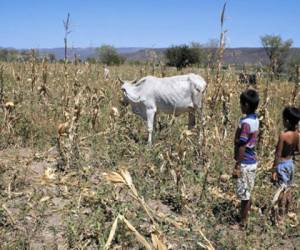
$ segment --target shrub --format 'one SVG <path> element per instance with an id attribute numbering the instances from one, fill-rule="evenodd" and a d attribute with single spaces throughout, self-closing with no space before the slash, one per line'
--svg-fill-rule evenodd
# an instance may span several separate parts
<path id="1" fill-rule="evenodd" d="M 111 65 L 119 65 L 124 63 L 125 59 L 125 58 L 118 54 L 117 50 L 112 46 L 110 45 L 102 45 L 101 47 L 97 49 L 99 56 L 100 61 L 104 64 Z"/>
<path id="2" fill-rule="evenodd" d="M 192 44 L 192 46 L 185 45 L 177 46 L 173 46 L 169 48 L 165 51 L 165 55 L 167 60 L 167 65 L 176 67 L 178 70 L 182 68 L 186 67 L 189 65 L 197 64 L 199 65 L 202 61 L 203 63 L 204 55 L 204 50 L 197 44 Z"/>

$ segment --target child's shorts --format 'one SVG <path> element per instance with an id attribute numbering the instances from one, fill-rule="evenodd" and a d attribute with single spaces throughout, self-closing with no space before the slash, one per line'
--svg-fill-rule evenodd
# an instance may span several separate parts
<path id="1" fill-rule="evenodd" d="M 278 184 L 281 186 L 286 187 L 290 186 L 293 182 L 294 176 L 294 167 L 293 160 L 291 159 L 289 160 L 284 160 L 280 162 L 279 163 L 276 167 L 276 171 L 278 179 Z"/>
<path id="2" fill-rule="evenodd" d="M 241 173 L 237 180 L 237 184 L 236 193 L 240 200 L 250 200 L 250 195 L 255 183 L 256 171 L 257 163 L 253 164 L 241 164 L 240 169 L 241 169 Z"/>

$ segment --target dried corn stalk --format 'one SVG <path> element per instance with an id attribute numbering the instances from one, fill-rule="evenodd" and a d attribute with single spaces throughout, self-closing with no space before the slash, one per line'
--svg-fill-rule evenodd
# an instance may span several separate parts
<path id="1" fill-rule="evenodd" d="M 34 49 L 30 52 L 32 52 L 31 57 L 31 63 L 30 61 L 31 69 L 31 75 L 30 79 L 31 87 L 31 91 L 33 92 L 35 84 L 37 79 L 36 68 L 37 60 L 35 51 Z"/>
<path id="2" fill-rule="evenodd" d="M 42 65 L 42 83 L 38 88 L 38 93 L 40 97 L 44 99 L 45 104 L 49 104 L 47 102 L 46 96 L 47 98 L 49 95 L 48 90 L 46 86 L 47 85 L 48 71 L 48 65 L 47 58 L 43 58 Z"/>
<path id="3" fill-rule="evenodd" d="M 160 238 L 161 236 L 157 231 L 153 231 L 155 232 L 151 233 L 151 237 L 152 243 L 155 249 L 158 250 L 166 250 L 168 249 L 166 245 L 164 244 Z"/>
<path id="4" fill-rule="evenodd" d="M 4 114 L 3 125 L 2 130 L 6 130 L 10 135 L 13 131 L 13 127 L 14 129 L 15 124 L 18 119 L 19 118 L 17 113 L 15 111 L 15 104 L 12 102 L 6 102 L 4 106 Z"/>
<path id="5" fill-rule="evenodd" d="M 262 146 L 267 145 L 269 141 L 270 125 L 270 119 L 268 110 L 269 98 L 269 81 L 268 79 L 264 92 L 264 101 L 262 105 L 260 107 L 258 112 L 259 116 L 260 126 L 260 132 L 258 138 L 258 142 L 257 146 L 259 150 L 262 149 Z"/>
<path id="6" fill-rule="evenodd" d="M 209 250 L 213 250 L 215 249 L 212 244 L 206 237 L 203 233 L 201 229 L 199 228 L 201 227 L 198 227 L 198 231 L 205 241 L 206 243 L 207 244 L 199 242 L 197 243 L 203 248 Z"/>
<path id="7" fill-rule="evenodd" d="M 81 93 L 79 93 L 75 98 L 74 109 L 73 107 L 72 117 L 70 122 L 69 135 L 68 137 L 69 141 L 69 149 L 67 153 L 66 160 L 67 158 L 67 168 L 78 165 L 79 156 L 79 142 L 78 137 L 79 121 L 81 106 Z"/>
<path id="8" fill-rule="evenodd" d="M 300 103 L 297 103 L 297 99 L 299 95 L 300 78 L 300 66 L 298 66 L 297 71 L 297 76 L 295 82 L 294 88 L 292 94 L 292 103 L 293 105 L 297 105 L 297 104 L 299 105 Z"/>
<path id="9" fill-rule="evenodd" d="M 228 81 L 223 82 L 223 77 L 221 80 L 221 75 L 223 56 L 224 56 L 225 44 L 225 35 L 227 31 L 223 29 L 225 15 L 226 3 L 226 1 L 223 7 L 221 18 L 221 26 L 220 45 L 218 58 L 217 79 L 217 84 L 221 86 L 221 91 L 222 111 L 223 132 L 223 138 L 225 138 L 227 134 L 227 128 L 229 121 L 229 105 L 230 99 L 229 86 Z"/>
<path id="10" fill-rule="evenodd" d="M 110 231 L 109 236 L 103 249 L 103 250 L 107 250 L 110 249 L 111 244 L 116 232 L 119 218 L 119 215 L 118 215 L 115 220 L 112 226 Z"/>
<path id="11" fill-rule="evenodd" d="M 93 130 L 95 130 L 96 122 L 98 117 L 100 106 L 100 102 L 103 98 L 104 100 L 104 95 L 101 93 L 100 95 L 98 92 L 96 88 L 95 87 L 94 92 L 90 98 L 91 108 L 90 112 L 91 118 L 91 125 Z"/>
<path id="12" fill-rule="evenodd" d="M 220 42 L 219 47 L 217 53 L 216 72 L 215 86 L 210 103 L 210 107 L 212 111 L 211 115 L 215 114 L 214 110 L 215 110 L 216 105 L 221 97 L 219 96 L 226 90 L 222 84 L 223 79 L 222 72 L 223 59 L 225 47 L 225 35 L 227 31 L 228 30 L 224 30 L 223 25 L 224 27 L 224 22 L 226 6 L 226 1 L 225 3 L 222 10 L 221 17 L 221 27 Z"/>
<path id="13" fill-rule="evenodd" d="M 108 181 L 115 184 L 121 184 L 125 185 L 130 189 L 132 193 L 132 197 L 136 199 L 142 206 L 145 211 L 153 224 L 155 224 L 155 221 L 152 214 L 150 213 L 150 209 L 145 202 L 143 197 L 140 197 L 132 181 L 132 179 L 130 173 L 126 170 L 122 170 L 121 169 L 120 174 L 116 172 L 105 173 L 103 174 Z"/>
<path id="14" fill-rule="evenodd" d="M 154 213 L 151 210 L 145 202 L 143 197 L 139 196 L 139 195 L 134 185 L 130 174 L 127 170 L 124 169 L 120 171 L 120 173 L 116 172 L 104 173 L 103 175 L 105 176 L 106 180 L 114 184 L 126 185 L 130 190 L 131 192 L 131 196 L 138 201 L 143 208 L 150 220 L 151 220 L 153 231 L 152 233 L 156 236 L 152 236 L 157 240 L 156 242 L 160 247 L 164 247 L 165 246 L 163 242 L 161 240 L 162 234 L 158 229 L 158 225 L 155 220 L 152 214 Z M 126 224 L 135 234 L 139 240 L 142 244 L 142 239 L 137 232 L 124 217 L 120 216 L 119 219 L 122 219 Z M 164 248 L 154 248 L 157 249 L 166 249 Z"/>
<path id="15" fill-rule="evenodd" d="M 0 67 L 0 106 L 4 111 L 4 67 L 2 64 Z"/>
<path id="16" fill-rule="evenodd" d="M 74 82 L 73 87 L 73 97 L 74 101 L 72 110 L 69 115 L 68 111 L 63 113 L 66 115 L 66 122 L 59 125 L 58 128 L 58 137 L 57 141 L 58 145 L 58 149 L 60 156 L 60 158 L 66 166 L 67 168 L 76 167 L 78 166 L 80 157 L 79 144 L 79 137 L 78 132 L 80 123 L 79 122 L 83 102 L 82 97 L 82 90 L 80 89 L 80 85 L 77 78 L 78 71 L 76 69 Z M 62 140 L 64 134 L 68 136 L 65 140 Z M 67 110 L 70 108 L 66 106 L 65 109 Z M 66 103 L 69 104 L 69 101 Z M 68 100 L 71 98 L 67 98 Z"/>
<path id="17" fill-rule="evenodd" d="M 111 229 L 108 239 L 104 247 L 104 250 L 106 250 L 110 249 L 111 244 L 117 228 L 118 222 L 119 221 L 123 222 L 131 232 L 133 232 L 137 240 L 148 250 L 153 250 L 153 247 L 148 242 L 137 230 L 123 215 L 119 214 L 116 218 Z"/>

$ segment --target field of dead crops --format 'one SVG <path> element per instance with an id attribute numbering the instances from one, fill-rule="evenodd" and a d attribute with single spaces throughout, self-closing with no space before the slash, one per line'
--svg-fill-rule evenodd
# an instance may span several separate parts
<path id="1" fill-rule="evenodd" d="M 255 186 L 249 227 L 244 231 L 231 230 L 230 226 L 238 214 L 238 201 L 235 196 L 234 181 L 231 177 L 231 171 L 234 164 L 233 155 L 233 137 L 240 116 L 239 93 L 249 86 L 237 82 L 238 75 L 233 67 L 218 73 L 213 69 L 187 68 L 179 72 L 171 68 L 153 68 L 149 66 L 126 65 L 110 67 L 110 80 L 103 81 L 103 65 L 77 63 L 63 64 L 32 61 L 25 63 L 0 63 L 0 239 L 1 249 L 298 249 L 300 245 L 300 190 L 300 172 L 298 162 L 296 168 L 296 186 L 293 190 L 294 203 L 284 223 L 278 226 L 272 225 L 270 217 L 271 202 L 276 190 L 270 181 L 272 163 L 278 134 L 282 128 L 281 113 L 284 106 L 294 101 L 297 91 L 295 83 L 260 77 L 256 86 L 261 98 L 259 109 L 262 130 L 258 150 L 259 165 Z M 204 95 L 202 116 L 198 118 L 196 129 L 187 132 L 187 115 L 176 117 L 159 113 L 153 147 L 146 146 L 147 131 L 144 122 L 121 103 L 121 91 L 117 77 L 130 80 L 150 74 L 170 76 L 190 72 L 202 75 L 208 81 L 208 87 Z"/>

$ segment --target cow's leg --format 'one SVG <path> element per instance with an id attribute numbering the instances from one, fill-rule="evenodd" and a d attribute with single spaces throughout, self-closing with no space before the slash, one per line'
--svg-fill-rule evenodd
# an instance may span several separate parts
<path id="1" fill-rule="evenodd" d="M 195 127 L 196 121 L 195 114 L 195 110 L 191 110 L 190 112 L 189 110 L 189 117 L 188 117 L 189 119 L 188 124 L 188 128 L 189 130 Z"/>
<path id="2" fill-rule="evenodd" d="M 155 109 L 147 109 L 147 120 L 148 136 L 148 144 L 151 145 L 152 145 L 152 137 L 154 125 L 154 122 L 156 111 Z"/>
<path id="3" fill-rule="evenodd" d="M 158 130 L 157 127 L 157 113 L 155 113 L 154 117 L 153 130 L 155 134 Z"/>

